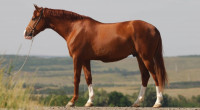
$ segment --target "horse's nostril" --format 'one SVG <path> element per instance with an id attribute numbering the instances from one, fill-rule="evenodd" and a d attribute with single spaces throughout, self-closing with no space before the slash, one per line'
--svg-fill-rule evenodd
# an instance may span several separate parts
<path id="1" fill-rule="evenodd" d="M 31 36 L 32 36 L 32 32 L 28 35 Z"/>
<path id="2" fill-rule="evenodd" d="M 28 36 L 32 36 L 32 32 L 27 32 L 26 30 L 25 35 Z"/>

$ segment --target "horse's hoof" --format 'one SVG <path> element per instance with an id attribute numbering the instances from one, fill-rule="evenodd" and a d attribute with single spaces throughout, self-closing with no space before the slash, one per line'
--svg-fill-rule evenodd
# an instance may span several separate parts
<path id="1" fill-rule="evenodd" d="M 92 107 L 93 106 L 93 102 L 87 102 L 85 105 L 85 107 Z"/>
<path id="2" fill-rule="evenodd" d="M 131 106 L 134 107 L 140 107 L 140 105 L 136 103 L 135 103 Z"/>
<path id="3" fill-rule="evenodd" d="M 158 108 L 162 106 L 162 104 L 160 103 L 155 103 L 153 107 L 156 108 Z"/>
<path id="4" fill-rule="evenodd" d="M 74 107 L 74 102 L 73 104 L 70 100 L 66 106 L 67 107 Z"/>

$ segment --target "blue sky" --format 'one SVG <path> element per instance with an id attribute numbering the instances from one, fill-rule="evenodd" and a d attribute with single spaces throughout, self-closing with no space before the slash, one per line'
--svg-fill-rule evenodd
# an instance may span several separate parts
<path id="1" fill-rule="evenodd" d="M 32 16 L 34 8 L 33 5 L 34 3 L 40 6 L 51 8 L 62 9 L 72 11 L 84 15 L 89 16 L 99 21 L 107 23 L 111 23 L 131 20 L 135 20 L 139 19 L 150 23 L 154 25 L 158 28 L 161 33 L 162 39 L 163 40 L 164 54 L 166 56 L 195 55 L 200 55 L 200 34 L 200 1 L 198 0 L 136 0 L 56 0 L 2 0 L 0 6 L 0 14 L 1 12 L 0 20 L 0 54 L 16 54 L 21 44 L 21 48 L 19 54 L 23 55 L 27 54 L 31 42 L 23 38 L 23 32 L 25 28 L 29 22 Z M 67 56 L 69 55 L 66 42 L 56 33 L 53 30 L 47 29 L 35 37 L 31 53 L 31 55 L 59 56 Z"/>

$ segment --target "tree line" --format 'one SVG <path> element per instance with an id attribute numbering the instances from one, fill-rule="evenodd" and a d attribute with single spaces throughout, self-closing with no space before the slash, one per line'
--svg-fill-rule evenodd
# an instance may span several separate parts
<path id="1" fill-rule="evenodd" d="M 109 93 L 108 93 L 104 90 L 97 90 L 97 89 L 93 91 L 95 91 L 94 106 L 101 106 L 120 107 L 130 107 L 134 102 L 137 99 L 138 93 L 135 93 L 131 95 L 125 95 L 119 92 L 114 91 Z M 162 106 L 165 107 L 200 107 L 200 95 L 191 97 L 192 98 L 188 99 L 185 97 L 181 95 L 180 95 L 177 97 L 172 97 L 166 94 L 163 95 L 163 99 Z M 40 103 L 41 103 L 47 106 L 65 106 L 72 97 L 73 96 L 61 95 L 56 95 L 50 94 L 52 95 L 44 96 L 40 97 Z M 156 93 L 155 88 L 151 87 L 148 87 L 146 93 L 144 102 L 141 105 L 141 106 L 146 107 L 152 107 L 154 104 L 156 100 Z M 83 105 L 87 102 L 88 96 L 88 92 L 81 92 L 78 100 L 75 105 L 76 106 L 85 106 Z"/>

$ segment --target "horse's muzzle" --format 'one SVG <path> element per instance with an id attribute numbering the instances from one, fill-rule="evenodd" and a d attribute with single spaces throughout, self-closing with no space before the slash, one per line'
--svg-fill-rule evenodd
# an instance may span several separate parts
<path id="1" fill-rule="evenodd" d="M 33 33 L 31 32 L 27 32 L 25 29 L 24 34 L 24 38 L 30 40 L 32 39 L 33 35 Z"/>

